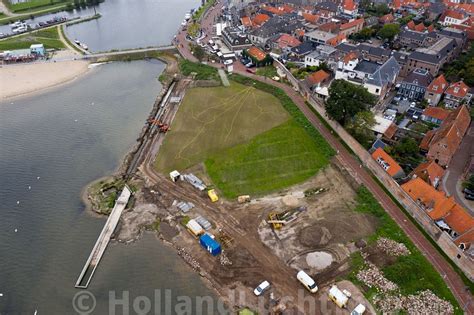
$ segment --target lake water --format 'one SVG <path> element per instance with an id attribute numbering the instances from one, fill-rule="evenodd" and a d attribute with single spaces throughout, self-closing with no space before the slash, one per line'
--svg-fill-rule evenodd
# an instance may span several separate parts
<path id="1" fill-rule="evenodd" d="M 183 20 L 186 13 L 200 5 L 200 0 L 107 0 L 103 3 L 99 5 L 98 12 L 103 16 L 99 19 L 90 21 L 70 26 L 66 28 L 66 34 L 72 41 L 76 39 L 87 44 L 90 50 L 94 52 L 101 51 L 107 51 L 115 49 L 141 48 L 155 46 L 169 45 Z"/>
<path id="2" fill-rule="evenodd" d="M 164 68 L 163 63 L 152 61 L 139 61 L 130 63 L 112 63 L 95 68 L 91 73 L 70 84 L 40 95 L 10 102 L 0 103 L 0 291 L 0 314 L 33 314 L 36 308 L 39 314 L 75 314 L 72 304 L 73 297 L 78 291 L 74 285 L 104 223 L 106 218 L 96 218 L 85 211 L 80 199 L 81 189 L 92 180 L 113 173 L 135 141 L 161 88 L 156 78 Z M 134 297 L 140 295 L 153 296 L 155 289 L 171 289 L 174 295 L 210 295 L 197 274 L 190 271 L 174 251 L 166 247 L 151 234 L 146 234 L 143 239 L 132 245 L 112 244 L 107 250 L 89 288 L 98 303 L 94 314 L 108 314 L 109 291 L 114 290 L 118 298 L 122 298 L 124 289 L 129 292 L 131 304 Z"/>

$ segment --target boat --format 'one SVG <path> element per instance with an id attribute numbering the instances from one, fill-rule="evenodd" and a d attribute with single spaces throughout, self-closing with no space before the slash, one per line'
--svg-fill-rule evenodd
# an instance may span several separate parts
<path id="1" fill-rule="evenodd" d="M 186 21 L 190 19 L 192 17 L 191 13 L 186 13 L 185 15 L 185 19 Z"/>
<path id="2" fill-rule="evenodd" d="M 80 40 L 79 42 L 76 38 L 74 41 L 74 42 L 76 45 L 80 45 Z"/>
<path id="3" fill-rule="evenodd" d="M 84 50 L 88 50 L 88 46 L 84 43 L 80 43 L 80 47 L 84 49 Z"/>
<path id="4" fill-rule="evenodd" d="M 182 26 L 186 26 L 187 25 L 187 21 L 185 19 L 181 24 Z"/>

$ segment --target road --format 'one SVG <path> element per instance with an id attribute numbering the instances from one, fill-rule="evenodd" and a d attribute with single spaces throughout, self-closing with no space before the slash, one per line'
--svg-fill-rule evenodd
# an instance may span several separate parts
<path id="1" fill-rule="evenodd" d="M 372 174 L 362 167 L 359 162 L 336 138 L 329 129 L 328 129 L 320 122 L 318 118 L 305 103 L 305 101 L 301 95 L 288 85 L 247 73 L 244 66 L 237 62 L 234 66 L 234 72 L 272 85 L 284 90 L 287 94 L 304 114 L 310 122 L 323 136 L 330 145 L 339 153 L 337 157 L 352 175 L 359 179 L 371 192 L 385 210 L 396 222 L 441 275 L 459 303 L 464 310 L 466 314 L 474 314 L 474 305 L 470 291 L 468 291 L 461 278 L 452 267 L 449 263 L 428 240 L 424 236 L 372 177 Z M 177 40 L 177 47 L 182 56 L 191 61 L 197 61 L 190 51 L 185 32 L 181 29 L 176 38 Z M 222 4 L 218 3 L 210 10 L 201 23 L 203 29 L 212 29 L 212 25 L 216 18 L 220 13 Z M 211 65 L 219 68 L 222 65 Z"/>
<path id="2" fill-rule="evenodd" d="M 444 178 L 443 179 L 443 190 L 450 195 L 454 196 L 455 200 L 474 215 L 474 201 L 470 201 L 464 198 L 462 191 L 460 180 L 461 180 L 467 165 L 474 156 L 474 122 L 472 122 L 460 146 L 453 157 L 448 167 Z"/>

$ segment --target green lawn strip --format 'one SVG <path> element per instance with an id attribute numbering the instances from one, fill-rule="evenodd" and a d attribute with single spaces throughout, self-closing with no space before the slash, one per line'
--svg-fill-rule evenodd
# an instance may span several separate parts
<path id="1" fill-rule="evenodd" d="M 12 23 L 19 20 L 25 20 L 44 15 L 52 13 L 61 12 L 65 10 L 66 9 L 66 5 L 65 4 L 61 4 L 45 9 L 38 9 L 32 10 L 29 13 L 21 12 L 22 14 L 21 15 L 11 16 L 6 16 L 0 17 L 0 25 L 4 25 L 7 24 Z"/>
<path id="2" fill-rule="evenodd" d="M 280 189 L 303 181 L 314 175 L 319 169 L 328 163 L 328 158 L 319 149 L 317 145 L 309 135 L 293 119 L 283 124 L 257 136 L 247 143 L 230 148 L 210 157 L 205 163 L 207 170 L 213 181 L 226 197 L 233 198 L 243 194 L 259 195 Z"/>
<path id="3" fill-rule="evenodd" d="M 270 66 L 261 67 L 256 70 L 256 74 L 260 76 L 264 76 L 267 77 L 272 78 L 279 75 L 278 74 L 276 69 L 274 66 L 270 65 Z"/>
<path id="4" fill-rule="evenodd" d="M 65 5 L 70 2 L 73 2 L 69 0 L 32 0 L 23 2 L 15 3 L 11 3 L 7 0 L 2 0 L 5 5 L 13 12 L 21 12 L 35 10 L 39 8 L 44 8 L 56 6 L 61 5 Z"/>
<path id="5" fill-rule="evenodd" d="M 199 63 L 195 63 L 184 59 L 179 62 L 180 69 L 183 74 L 187 76 L 192 73 L 196 73 L 196 80 L 214 80 L 219 81 L 220 79 L 218 73 L 216 69 L 210 66 Z"/>
<path id="6" fill-rule="evenodd" d="M 311 136 L 318 146 L 320 152 L 329 159 L 331 157 L 336 153 L 323 137 L 309 121 L 287 94 L 281 89 L 265 83 L 246 77 L 237 74 L 233 74 L 228 77 L 234 81 L 243 84 L 255 87 L 255 88 L 273 95 L 279 99 L 282 105 L 299 125 L 305 129 L 307 133 Z"/>
<path id="7" fill-rule="evenodd" d="M 440 275 L 390 216 L 384 210 L 367 188 L 361 187 L 357 192 L 357 204 L 355 211 L 372 214 L 379 220 L 379 224 L 376 233 L 370 237 L 369 243 L 373 242 L 380 237 L 385 237 L 405 244 L 412 254 L 406 256 L 402 256 L 397 259 L 395 263 L 382 268 L 385 277 L 398 285 L 403 295 L 414 294 L 420 291 L 428 289 L 440 297 L 448 301 L 454 306 L 456 315 L 463 313 L 456 299 L 443 280 Z M 357 283 L 358 282 L 354 275 L 364 266 L 359 253 L 352 256 L 352 263 L 353 271 L 349 278 Z M 374 290 L 370 290 L 365 294 L 369 298 L 374 294 Z"/>
<path id="8" fill-rule="evenodd" d="M 42 43 L 46 49 L 61 49 L 65 47 L 63 43 L 59 38 L 58 29 L 55 27 L 50 28 L 34 32 L 3 40 L 0 41 L 0 50 L 4 50 L 25 49 L 29 48 L 33 44 Z"/>

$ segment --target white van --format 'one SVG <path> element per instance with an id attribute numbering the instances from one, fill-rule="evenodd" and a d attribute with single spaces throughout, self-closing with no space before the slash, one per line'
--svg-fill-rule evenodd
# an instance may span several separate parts
<path id="1" fill-rule="evenodd" d="M 303 271 L 302 270 L 298 272 L 297 277 L 298 280 L 312 293 L 316 293 L 318 290 L 318 288 L 314 280 L 307 274 Z"/>

